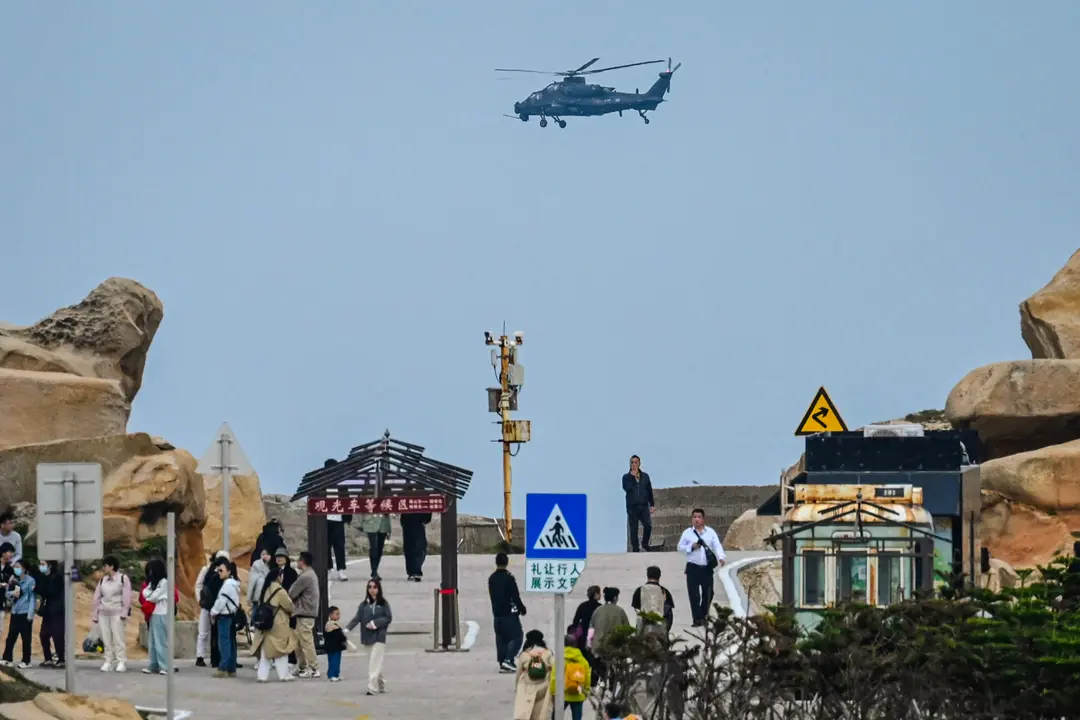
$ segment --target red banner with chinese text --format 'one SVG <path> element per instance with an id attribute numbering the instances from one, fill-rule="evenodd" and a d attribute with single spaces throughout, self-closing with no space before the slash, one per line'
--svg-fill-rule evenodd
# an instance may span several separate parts
<path id="1" fill-rule="evenodd" d="M 446 509 L 446 496 L 439 494 L 429 494 L 425 495 L 411 495 L 389 496 L 380 498 L 350 497 L 338 498 L 308 497 L 308 515 L 347 514 L 349 515 L 385 513 L 401 514 L 420 513 L 443 513 Z"/>

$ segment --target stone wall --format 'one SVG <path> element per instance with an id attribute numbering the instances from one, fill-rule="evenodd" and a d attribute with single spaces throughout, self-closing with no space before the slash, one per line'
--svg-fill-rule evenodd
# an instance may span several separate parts
<path id="1" fill-rule="evenodd" d="M 657 505 L 653 520 L 653 539 L 663 538 L 667 544 L 667 549 L 672 550 L 681 534 L 690 524 L 690 515 L 694 507 L 705 509 L 706 523 L 716 531 L 720 538 L 724 538 L 732 522 L 747 510 L 757 508 L 779 489 L 778 484 L 763 486 L 692 486 L 654 489 L 654 498 Z M 631 547 L 627 536 L 627 550 Z"/>

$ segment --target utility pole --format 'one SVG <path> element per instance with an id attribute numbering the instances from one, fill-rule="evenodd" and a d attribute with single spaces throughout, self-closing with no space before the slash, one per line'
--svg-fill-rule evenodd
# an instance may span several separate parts
<path id="1" fill-rule="evenodd" d="M 496 339 L 490 331 L 485 331 L 485 344 L 494 347 L 491 351 L 491 363 L 498 376 L 500 387 L 487 389 L 489 411 L 500 415 L 501 438 L 494 442 L 501 442 L 503 454 L 504 503 L 505 540 L 508 546 L 512 541 L 512 512 L 511 491 L 512 481 L 511 458 L 517 453 L 511 451 L 511 446 L 527 442 L 531 439 L 531 428 L 529 420 L 511 420 L 510 412 L 517 409 L 517 399 L 524 382 L 524 366 L 517 362 L 518 349 L 523 343 L 523 332 L 516 331 L 513 338 L 507 337 L 504 325 L 503 333 Z"/>

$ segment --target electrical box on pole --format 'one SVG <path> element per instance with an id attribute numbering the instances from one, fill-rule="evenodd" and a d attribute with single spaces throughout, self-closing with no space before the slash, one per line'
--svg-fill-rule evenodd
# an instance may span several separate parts
<path id="1" fill-rule="evenodd" d="M 512 542 L 511 459 L 516 452 L 511 451 L 512 446 L 527 442 L 531 439 L 531 427 L 529 421 L 510 419 L 510 412 L 518 410 L 518 396 L 524 384 L 524 366 L 518 362 L 518 352 L 525 339 L 522 331 L 514 332 L 512 339 L 504 332 L 496 338 L 489 330 L 485 332 L 485 344 L 492 347 L 491 361 L 499 381 L 499 388 L 487 388 L 488 410 L 500 415 L 501 437 L 494 441 L 502 443 L 503 457 L 505 541 L 509 546 Z"/>

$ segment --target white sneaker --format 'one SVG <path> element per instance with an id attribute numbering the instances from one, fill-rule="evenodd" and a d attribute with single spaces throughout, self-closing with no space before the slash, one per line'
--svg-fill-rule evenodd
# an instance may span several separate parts
<path id="1" fill-rule="evenodd" d="M 100 668 L 101 672 L 109 672 L 113 671 L 113 666 L 111 662 L 106 661 Z"/>
<path id="2" fill-rule="evenodd" d="M 302 679 L 308 679 L 314 677 L 313 673 L 310 669 L 306 668 L 296 673 L 295 677 Z"/>
<path id="3" fill-rule="evenodd" d="M 30 663 L 20 662 L 17 666 L 18 669 L 23 670 L 29 669 L 33 667 Z"/>
<path id="4" fill-rule="evenodd" d="M 339 570 L 338 573 L 338 577 L 339 581 L 343 581 L 343 582 L 348 580 L 347 574 L 345 570 Z"/>
<path id="5" fill-rule="evenodd" d="M 118 663 L 115 669 L 115 672 L 120 673 L 125 673 L 126 671 L 126 667 L 125 663 L 121 662 L 119 663 Z"/>
<path id="6" fill-rule="evenodd" d="M 281 682 L 291 682 L 296 680 L 295 676 L 290 674 L 285 677 L 281 678 Z"/>

